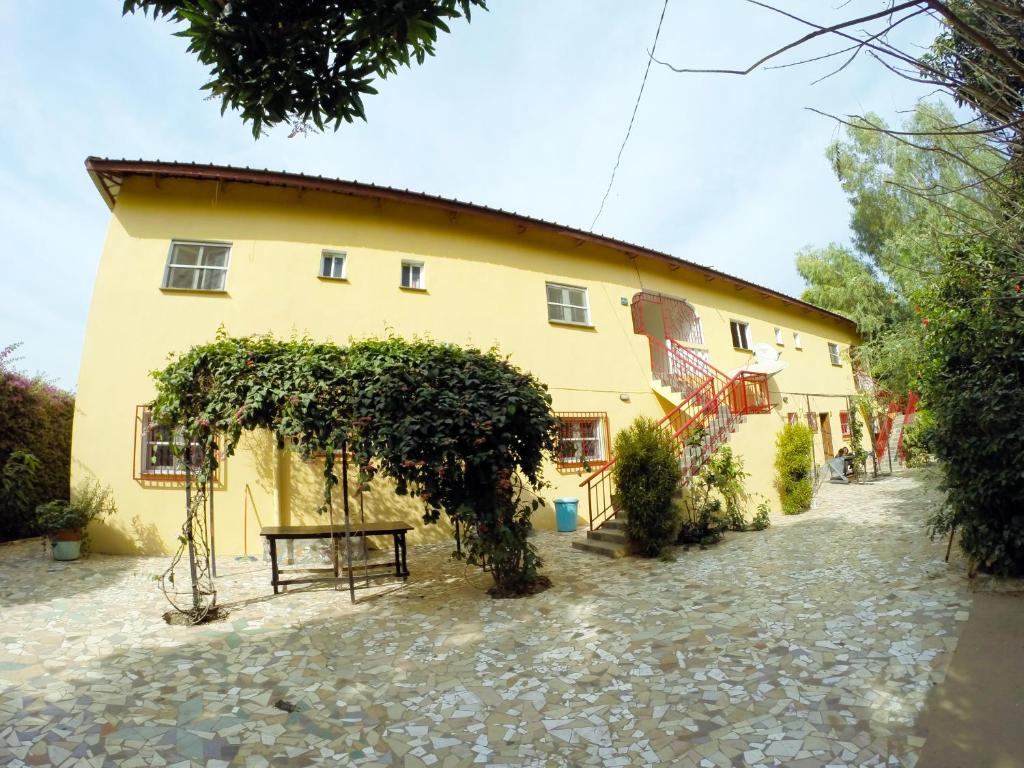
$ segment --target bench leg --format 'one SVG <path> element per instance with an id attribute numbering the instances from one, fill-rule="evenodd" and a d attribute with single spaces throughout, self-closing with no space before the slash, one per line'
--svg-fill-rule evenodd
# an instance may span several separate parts
<path id="1" fill-rule="evenodd" d="M 279 575 L 277 559 L 277 542 L 275 538 L 269 538 L 269 546 L 271 559 L 272 575 L 272 583 L 274 594 L 279 594 Z"/>
<path id="2" fill-rule="evenodd" d="M 401 562 L 401 575 L 403 579 L 407 579 L 409 575 L 407 564 L 407 558 L 406 535 L 404 531 L 399 534 L 400 538 Z"/>
<path id="3" fill-rule="evenodd" d="M 396 533 L 393 535 L 394 553 L 394 560 L 397 578 L 402 576 L 402 566 L 399 541 L 400 535 Z"/>

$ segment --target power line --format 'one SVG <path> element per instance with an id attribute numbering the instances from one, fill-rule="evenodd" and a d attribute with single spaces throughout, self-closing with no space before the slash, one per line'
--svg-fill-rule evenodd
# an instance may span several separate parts
<path id="1" fill-rule="evenodd" d="M 644 90 L 659 37 L 668 2 L 665 0 L 661 13 L 653 43 L 649 55 L 642 82 L 633 110 L 626 134 L 619 149 L 616 161 L 612 170 L 611 176 L 597 213 L 594 218 L 590 228 L 592 232 L 602 212 L 614 182 L 615 176 L 621 160 L 623 152 L 630 135 Z"/>

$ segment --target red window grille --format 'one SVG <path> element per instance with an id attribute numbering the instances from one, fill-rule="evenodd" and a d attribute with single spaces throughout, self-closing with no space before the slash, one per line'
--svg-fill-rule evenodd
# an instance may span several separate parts
<path id="1" fill-rule="evenodd" d="M 556 461 L 559 468 L 596 467 L 607 460 L 609 436 L 607 414 L 602 412 L 563 412 L 554 414 L 558 420 L 559 430 L 556 452 Z"/>
<path id="2" fill-rule="evenodd" d="M 842 436 L 847 438 L 851 437 L 850 424 L 850 414 L 846 411 L 840 411 L 839 416 Z"/>

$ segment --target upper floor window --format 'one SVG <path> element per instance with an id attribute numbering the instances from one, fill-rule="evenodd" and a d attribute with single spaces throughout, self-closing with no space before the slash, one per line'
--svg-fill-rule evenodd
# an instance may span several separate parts
<path id="1" fill-rule="evenodd" d="M 748 350 L 752 348 L 748 323 L 732 320 L 730 323 L 731 334 L 734 347 L 741 349 Z"/>
<path id="2" fill-rule="evenodd" d="M 787 412 L 787 423 L 791 425 L 798 424 L 798 414 L 795 412 Z"/>
<path id="3" fill-rule="evenodd" d="M 555 414 L 558 420 L 558 428 L 557 463 L 560 468 L 566 468 L 594 466 L 607 461 L 607 416 L 603 413 L 568 412 Z"/>
<path id="4" fill-rule="evenodd" d="M 319 276 L 324 278 L 342 280 L 346 280 L 346 271 L 347 261 L 346 254 L 342 252 L 326 250 L 322 252 L 320 271 Z"/>
<path id="5" fill-rule="evenodd" d="M 829 342 L 828 345 L 829 354 L 832 365 L 840 366 L 842 363 L 838 344 Z"/>
<path id="6" fill-rule="evenodd" d="M 409 261 L 403 261 L 401 269 L 401 287 L 411 289 L 417 289 L 421 290 L 425 289 L 424 270 L 424 264 L 421 262 Z"/>
<path id="7" fill-rule="evenodd" d="M 546 283 L 548 314 L 549 321 L 589 326 L 591 324 L 589 310 L 587 288 L 551 283 Z"/>
<path id="8" fill-rule="evenodd" d="M 780 345 L 784 345 L 784 337 L 783 332 L 781 328 L 776 327 L 774 330 L 775 340 L 776 344 Z"/>
<path id="9" fill-rule="evenodd" d="M 802 341 L 801 336 L 799 332 L 794 332 L 793 337 L 794 347 L 797 349 L 802 349 Z"/>
<path id="10" fill-rule="evenodd" d="M 166 289 L 205 291 L 225 291 L 230 245 L 221 243 L 184 242 L 173 241 L 171 246 L 162 287 Z"/>

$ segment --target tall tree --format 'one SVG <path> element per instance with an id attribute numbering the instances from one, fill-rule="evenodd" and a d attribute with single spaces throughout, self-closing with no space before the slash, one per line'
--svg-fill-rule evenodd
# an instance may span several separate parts
<path id="1" fill-rule="evenodd" d="M 382 79 L 415 62 L 422 64 L 428 55 L 434 55 L 438 32 L 450 32 L 449 21 L 463 17 L 470 19 L 472 7 L 486 8 L 486 0 L 229 0 L 124 0 L 123 13 L 148 12 L 184 25 L 176 34 L 189 40 L 188 51 L 211 70 L 211 79 L 202 87 L 221 102 L 223 110 L 239 110 L 257 138 L 268 127 L 288 122 L 301 131 L 311 124 L 319 129 L 333 122 L 335 130 L 343 123 L 365 118 L 364 95 L 377 93 L 372 81 Z"/>

